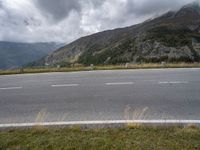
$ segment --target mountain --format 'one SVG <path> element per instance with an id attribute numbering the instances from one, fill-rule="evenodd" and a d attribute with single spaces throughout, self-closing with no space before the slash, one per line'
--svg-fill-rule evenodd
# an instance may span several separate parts
<path id="1" fill-rule="evenodd" d="M 48 64 L 52 66 L 59 64 L 78 63 L 87 65 L 92 64 L 98 65 L 99 64 L 115 64 L 131 62 L 135 63 L 138 62 L 160 62 L 164 61 L 169 62 L 200 62 L 200 7 L 198 3 L 193 3 L 183 7 L 177 11 L 171 11 L 163 15 L 153 19 L 151 19 L 140 24 L 134 25 L 129 27 L 116 29 L 102 32 L 81 38 L 57 50 L 38 62 L 37 65 L 41 65 Z"/>
<path id="2" fill-rule="evenodd" d="M 53 51 L 61 47 L 61 45 L 56 43 L 22 43 L 8 42 L 0 41 L 0 69 L 10 69 L 20 67 L 26 64 L 40 59 L 48 54 Z"/>

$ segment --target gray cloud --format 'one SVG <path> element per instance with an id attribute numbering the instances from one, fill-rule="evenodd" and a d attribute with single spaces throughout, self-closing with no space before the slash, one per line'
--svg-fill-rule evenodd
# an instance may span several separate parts
<path id="1" fill-rule="evenodd" d="M 155 16 L 163 13 L 170 10 L 175 10 L 186 4 L 195 1 L 193 0 L 175 0 L 171 1 L 167 0 L 0 0 L 0 40 L 12 41 L 31 42 L 40 42 L 55 41 L 64 42 L 68 43 L 80 37 L 97 32 L 104 30 L 127 26 L 132 25 L 138 23 Z"/>
<path id="2" fill-rule="evenodd" d="M 180 7 L 181 6 L 189 3 L 193 1 L 189 0 L 180 0 L 182 1 L 176 0 L 175 1 L 169 0 L 140 0 L 140 2 L 138 2 L 134 0 L 133 1 L 129 0 L 127 4 L 128 11 L 129 13 L 133 13 L 137 15 L 144 15 L 148 14 L 157 13 L 163 11 L 170 10 L 174 10 Z"/>
<path id="3" fill-rule="evenodd" d="M 47 17 L 51 16 L 53 20 L 59 21 L 63 19 L 69 15 L 69 14 L 72 10 L 79 11 L 80 11 L 80 5 L 79 0 L 35 0 L 35 4 L 38 6 L 40 11 Z"/>

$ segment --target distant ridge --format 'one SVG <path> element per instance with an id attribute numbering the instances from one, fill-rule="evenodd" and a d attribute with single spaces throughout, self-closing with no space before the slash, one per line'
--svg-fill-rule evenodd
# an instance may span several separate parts
<path id="1" fill-rule="evenodd" d="M 34 61 L 38 60 L 47 55 L 47 54 L 52 52 L 60 47 L 61 47 L 61 45 L 56 43 L 22 43 L 12 42 L 0 41 L 0 69 L 8 69 L 17 68 L 22 66 L 33 61 Z"/>

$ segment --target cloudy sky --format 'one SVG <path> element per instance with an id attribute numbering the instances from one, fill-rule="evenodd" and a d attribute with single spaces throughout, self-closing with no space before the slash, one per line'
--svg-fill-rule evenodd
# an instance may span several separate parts
<path id="1" fill-rule="evenodd" d="M 170 10 L 175 10 L 186 4 L 195 1 L 193 0 L 0 0 L 0 41 L 30 42 L 63 42 L 68 43 L 82 36 L 105 30 L 110 29 L 127 26 L 139 23 L 145 20 L 153 17 L 163 13 Z"/>

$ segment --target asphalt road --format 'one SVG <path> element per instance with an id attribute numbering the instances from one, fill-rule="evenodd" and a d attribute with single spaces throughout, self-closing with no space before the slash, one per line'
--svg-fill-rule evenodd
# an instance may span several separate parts
<path id="1" fill-rule="evenodd" d="M 153 69 L 151 70 L 130 70 L 108 71 L 75 72 L 69 73 L 54 73 L 36 74 L 18 75 L 0 76 L 0 124 L 7 123 L 22 123 L 42 121 L 74 121 L 97 120 L 111 120 L 134 119 L 200 119 L 200 69 Z"/>

